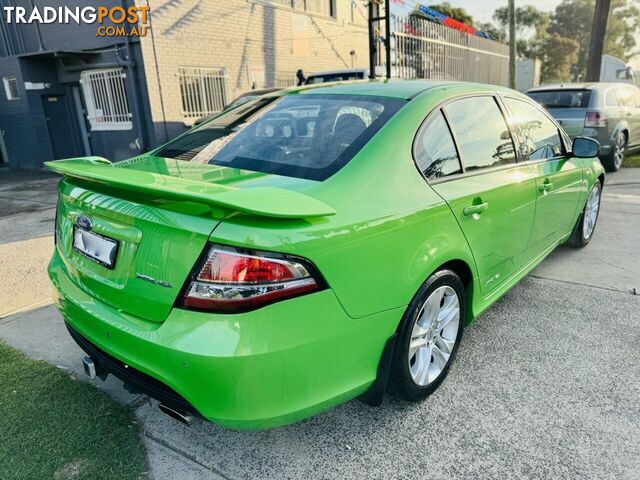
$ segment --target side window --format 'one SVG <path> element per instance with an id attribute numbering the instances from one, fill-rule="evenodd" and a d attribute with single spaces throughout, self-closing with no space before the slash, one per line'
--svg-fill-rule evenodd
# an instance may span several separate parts
<path id="1" fill-rule="evenodd" d="M 633 92 L 634 102 L 634 106 L 636 107 L 640 107 L 640 89 L 636 88 L 632 88 Z"/>
<path id="2" fill-rule="evenodd" d="M 606 92 L 605 100 L 606 104 L 606 106 L 611 106 L 615 107 L 620 106 L 619 103 L 618 97 L 616 91 L 616 89 L 612 88 Z"/>
<path id="3" fill-rule="evenodd" d="M 489 96 L 464 98 L 445 106 L 444 110 L 457 139 L 461 158 L 466 171 L 471 171 L 501 165 L 515 163 L 515 148 L 508 127 L 495 99 Z"/>
<path id="4" fill-rule="evenodd" d="M 420 129 L 416 137 L 414 145 L 414 157 L 419 168 L 428 179 L 438 178 L 461 172 L 460 164 L 457 152 L 448 127 L 441 112 L 440 110 L 431 115 L 429 119 Z"/>
<path id="5" fill-rule="evenodd" d="M 629 107 L 633 106 L 634 102 L 632 89 L 628 87 L 619 87 L 617 90 L 618 96 L 620 100 L 621 105 Z"/>
<path id="6" fill-rule="evenodd" d="M 549 118 L 536 107 L 524 101 L 508 98 L 504 98 L 505 103 L 513 115 L 513 122 L 518 126 L 523 138 L 524 153 L 532 160 L 539 160 L 551 158 L 562 155 L 563 149 L 561 138 L 558 129 Z"/>

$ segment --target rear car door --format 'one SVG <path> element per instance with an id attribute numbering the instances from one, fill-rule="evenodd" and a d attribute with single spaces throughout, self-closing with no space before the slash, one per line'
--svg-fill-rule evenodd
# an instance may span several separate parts
<path id="1" fill-rule="evenodd" d="M 632 148 L 640 144 L 640 90 L 632 86 L 621 86 L 618 90 L 618 95 L 622 104 L 623 104 L 626 109 L 626 119 L 629 133 L 628 140 L 628 146 Z"/>
<path id="2" fill-rule="evenodd" d="M 582 170 L 570 156 L 558 127 L 542 109 L 533 103 L 517 98 L 505 97 L 504 101 L 511 115 L 511 123 L 517 127 L 524 156 L 536 179 L 537 201 L 535 217 L 530 244 L 531 253 L 538 254 L 544 252 L 572 229 L 576 215 L 576 211 L 583 186 L 582 181 Z"/>
<path id="3" fill-rule="evenodd" d="M 514 143 L 502 111 L 495 97 L 491 95 L 480 95 L 455 100 L 443 106 L 441 110 L 433 113 L 419 132 L 414 149 L 416 161 L 434 189 L 448 204 L 459 224 L 472 250 L 479 274 L 483 293 L 489 293 L 497 288 L 522 267 L 527 258 L 527 248 L 534 218 L 536 191 L 535 180 L 529 168 L 525 165 L 517 163 Z M 440 165 L 433 167 L 434 161 L 423 161 L 426 155 L 435 151 L 429 144 L 452 135 L 457 149 L 445 155 L 439 155 Z M 438 115 L 442 116 L 439 129 L 434 127 Z M 450 130 L 441 127 L 444 121 Z"/>

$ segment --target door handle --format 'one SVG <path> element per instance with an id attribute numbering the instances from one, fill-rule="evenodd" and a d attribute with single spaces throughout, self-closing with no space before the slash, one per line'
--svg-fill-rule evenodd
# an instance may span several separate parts
<path id="1" fill-rule="evenodd" d="M 475 205 L 472 205 L 468 206 L 463 209 L 463 214 L 466 216 L 474 215 L 475 214 L 479 214 L 487 210 L 488 208 L 488 204 L 489 203 L 486 202 Z"/>
<path id="2" fill-rule="evenodd" d="M 541 184 L 540 184 L 538 188 L 540 192 L 547 192 L 553 189 L 553 183 L 548 181 Z"/>

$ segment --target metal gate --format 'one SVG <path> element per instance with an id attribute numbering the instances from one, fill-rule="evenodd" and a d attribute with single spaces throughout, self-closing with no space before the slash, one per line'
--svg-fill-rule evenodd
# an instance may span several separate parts
<path id="1" fill-rule="evenodd" d="M 508 86 L 509 81 L 509 53 L 507 45 L 491 40 L 459 31 L 416 16 L 398 17 L 391 15 L 391 77 L 399 79 L 436 79 L 466 81 Z M 384 41 L 377 35 L 377 61 L 376 74 L 383 77 L 386 68 L 385 64 Z M 384 32 L 384 21 L 379 21 L 375 27 L 375 32 Z"/>

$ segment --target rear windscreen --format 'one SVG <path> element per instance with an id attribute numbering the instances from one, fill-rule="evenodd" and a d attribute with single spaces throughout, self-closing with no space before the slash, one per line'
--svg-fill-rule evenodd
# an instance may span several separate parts
<path id="1" fill-rule="evenodd" d="M 578 89 L 574 90 L 565 89 L 551 90 L 532 92 L 526 94 L 545 108 L 588 108 L 591 95 L 591 90 L 582 90 Z"/>
<path id="2" fill-rule="evenodd" d="M 342 168 L 406 102 L 405 100 L 366 96 L 322 95 L 315 94 L 253 99 L 239 107 L 234 108 L 195 128 L 161 148 L 155 155 L 164 157 L 307 179 L 324 180 Z"/>

